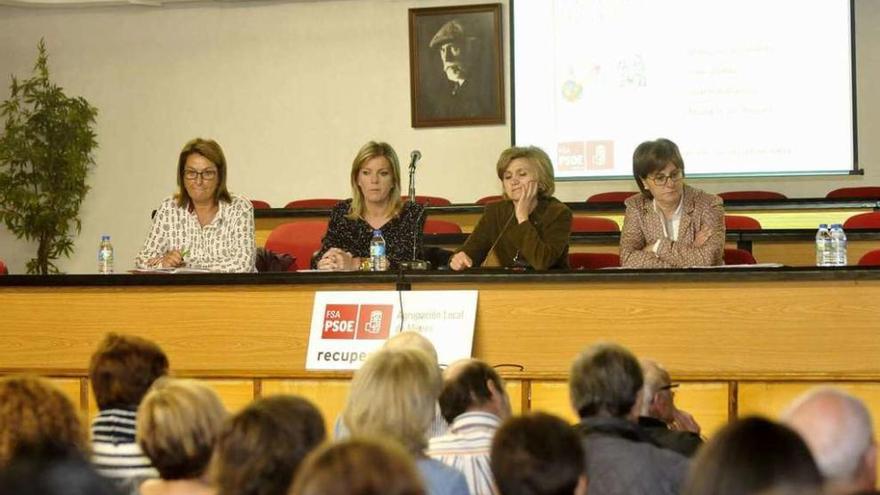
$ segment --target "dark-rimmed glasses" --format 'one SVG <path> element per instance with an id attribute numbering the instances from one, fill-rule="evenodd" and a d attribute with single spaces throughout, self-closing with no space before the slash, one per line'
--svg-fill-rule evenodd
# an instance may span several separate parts
<path id="1" fill-rule="evenodd" d="M 666 185 L 670 180 L 674 183 L 680 181 L 683 177 L 682 172 L 676 171 L 669 175 L 663 175 L 661 174 L 650 177 L 649 178 L 655 185 L 662 186 Z"/>
<path id="2" fill-rule="evenodd" d="M 186 169 L 184 172 L 184 176 L 186 180 L 194 181 L 201 176 L 201 180 L 208 181 L 214 180 L 217 176 L 218 172 L 216 169 L 208 169 L 200 172 L 192 169 Z"/>

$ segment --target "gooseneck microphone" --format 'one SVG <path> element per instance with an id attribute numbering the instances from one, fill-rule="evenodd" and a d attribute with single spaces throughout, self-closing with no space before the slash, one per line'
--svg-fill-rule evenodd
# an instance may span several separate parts
<path id="1" fill-rule="evenodd" d="M 409 164 L 410 169 L 415 168 L 415 167 L 417 163 L 421 158 L 421 152 L 418 150 L 413 150 L 411 153 L 411 159 L 410 166 Z"/>
<path id="2" fill-rule="evenodd" d="M 411 159 L 409 166 L 409 185 L 408 194 L 410 203 L 416 203 L 415 178 L 415 173 L 416 165 L 422 156 L 420 150 L 413 150 L 410 155 Z"/>

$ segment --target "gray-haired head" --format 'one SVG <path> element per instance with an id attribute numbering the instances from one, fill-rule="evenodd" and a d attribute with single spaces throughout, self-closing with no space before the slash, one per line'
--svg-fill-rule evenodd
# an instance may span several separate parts
<path id="1" fill-rule="evenodd" d="M 643 375 L 637 358 L 627 349 L 617 344 L 603 343 L 589 347 L 578 356 L 572 365 L 569 380 L 569 388 L 571 404 L 580 417 L 601 416 L 627 417 L 635 404 L 643 384 Z"/>
<path id="2" fill-rule="evenodd" d="M 873 489 L 876 481 L 876 448 L 870 414 L 861 400 L 842 390 L 830 387 L 819 387 L 809 390 L 794 400 L 782 416 L 783 421 L 800 434 L 808 445 L 823 475 L 830 484 L 846 485 L 855 488 Z"/>

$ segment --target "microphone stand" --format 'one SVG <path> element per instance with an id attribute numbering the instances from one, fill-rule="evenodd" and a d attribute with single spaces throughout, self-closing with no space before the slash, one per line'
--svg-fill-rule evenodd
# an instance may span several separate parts
<path id="1" fill-rule="evenodd" d="M 404 261 L 400 263 L 401 270 L 429 270 L 430 264 L 428 261 L 417 259 L 418 253 L 417 254 L 419 236 L 423 234 L 414 228 L 413 237 L 413 248 L 412 259 L 409 261 Z M 411 160 L 409 166 L 409 186 L 408 195 L 410 203 L 415 204 L 416 200 L 415 175 L 417 161 L 421 158 L 421 154 L 417 149 L 411 153 Z M 420 213 L 416 223 L 416 227 L 420 226 L 425 210 L 423 209 Z"/>

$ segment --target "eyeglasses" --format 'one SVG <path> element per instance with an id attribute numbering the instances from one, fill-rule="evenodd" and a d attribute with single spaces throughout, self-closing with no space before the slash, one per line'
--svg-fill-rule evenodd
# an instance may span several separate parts
<path id="1" fill-rule="evenodd" d="M 671 390 L 677 388 L 681 385 L 678 383 L 670 383 L 670 384 L 659 387 L 658 391 L 659 389 L 660 391 L 664 390 L 668 390 L 673 391 Z"/>
<path id="2" fill-rule="evenodd" d="M 683 177 L 680 172 L 674 172 L 668 176 L 664 175 L 656 175 L 649 178 L 657 185 L 662 186 L 666 185 L 670 180 L 674 183 L 680 181 Z"/>
<path id="3" fill-rule="evenodd" d="M 210 169 L 199 172 L 195 170 L 189 169 L 184 170 L 184 176 L 187 180 L 194 181 L 200 176 L 204 181 L 210 181 L 216 178 L 218 173 L 216 169 Z"/>

